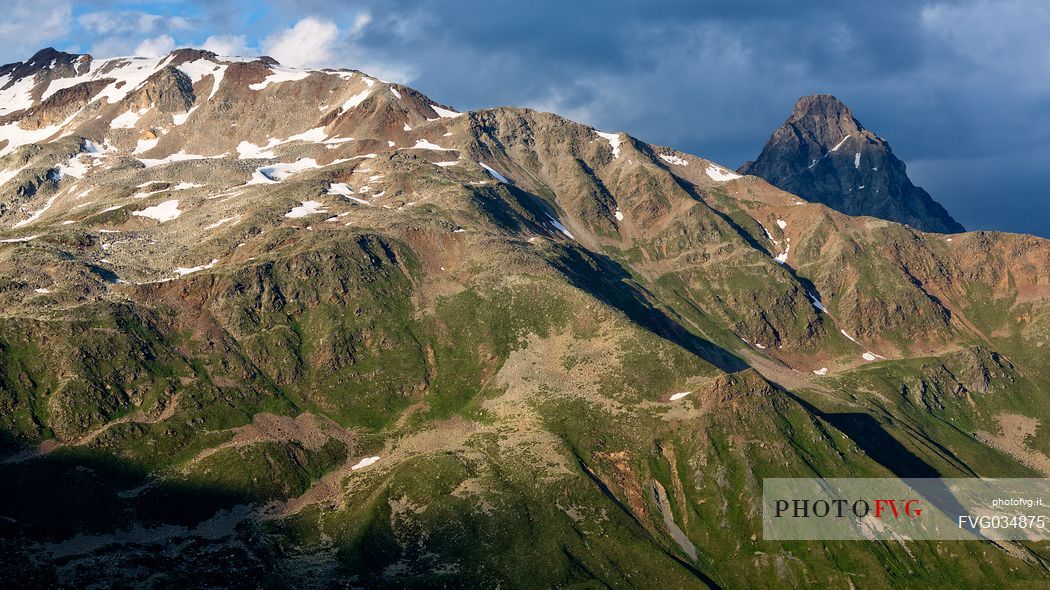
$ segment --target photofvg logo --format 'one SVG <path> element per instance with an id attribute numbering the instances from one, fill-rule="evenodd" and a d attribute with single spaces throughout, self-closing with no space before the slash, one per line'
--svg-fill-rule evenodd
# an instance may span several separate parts
<path id="1" fill-rule="evenodd" d="M 794 478 L 790 479 L 765 479 L 763 483 L 763 538 L 773 540 L 955 540 L 1006 539 L 1040 540 L 1050 538 L 1050 511 L 1046 505 L 1050 500 L 1050 479 L 1016 479 L 938 478 L 908 479 Z"/>
<path id="2" fill-rule="evenodd" d="M 780 499 L 776 501 L 774 518 L 807 518 L 811 517 L 824 518 L 853 518 L 862 519 L 871 515 L 879 519 L 889 516 L 898 519 L 903 517 L 917 518 L 922 515 L 922 500 L 918 498 L 900 499 L 887 498 L 850 500 L 841 498 L 831 500 L 821 499 Z"/>

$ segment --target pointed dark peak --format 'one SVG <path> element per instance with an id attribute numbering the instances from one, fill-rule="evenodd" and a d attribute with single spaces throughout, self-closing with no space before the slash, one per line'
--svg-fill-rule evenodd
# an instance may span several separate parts
<path id="1" fill-rule="evenodd" d="M 75 64 L 82 58 L 86 57 L 90 60 L 90 56 L 86 56 L 59 51 L 50 46 L 40 50 L 24 62 L 16 62 L 0 66 L 0 76 L 9 76 L 5 89 L 19 79 L 34 75 L 43 70 L 51 69 L 70 75 L 75 75 Z"/>
<path id="2" fill-rule="evenodd" d="M 913 185 L 906 173 L 905 164 L 894 155 L 887 142 L 865 128 L 842 101 L 830 94 L 816 94 L 799 98 L 784 124 L 773 133 L 755 162 L 747 162 L 739 169 L 743 173 L 758 176 L 778 187 L 813 201 L 820 202 L 849 215 L 867 215 L 909 224 L 925 231 L 955 232 L 964 230 L 947 212 L 922 189 Z"/>

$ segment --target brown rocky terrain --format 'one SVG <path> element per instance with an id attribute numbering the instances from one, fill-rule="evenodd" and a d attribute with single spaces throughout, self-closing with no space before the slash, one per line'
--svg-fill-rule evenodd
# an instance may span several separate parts
<path id="1" fill-rule="evenodd" d="M 806 587 L 818 580 L 886 588 L 932 581 L 976 588 L 1002 575 L 1023 585 L 1046 577 L 1045 548 L 925 543 L 869 551 L 851 544 L 795 545 L 761 540 L 761 481 L 763 477 L 1027 476 L 1050 450 L 1044 432 L 1050 351 L 1050 240 L 988 231 L 943 235 L 872 217 L 853 217 L 708 160 L 529 109 L 501 108 L 461 114 L 411 89 L 350 70 L 305 70 L 185 49 L 160 58 L 99 60 L 46 50 L 0 72 L 0 474 L 9 483 L 0 510 L 0 570 L 31 562 L 18 576 L 28 584 L 165 586 L 187 575 L 215 586 L 237 571 L 247 585 L 318 586 L 347 579 L 367 587 L 536 586 Z M 857 124 L 867 154 L 893 155 Z"/>

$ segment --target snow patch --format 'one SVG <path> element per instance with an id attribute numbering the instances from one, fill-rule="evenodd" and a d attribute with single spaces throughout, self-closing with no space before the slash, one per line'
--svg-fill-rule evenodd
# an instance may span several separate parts
<path id="1" fill-rule="evenodd" d="M 324 127 L 317 127 L 289 137 L 280 143 L 288 143 L 294 141 L 314 142 L 316 143 L 323 142 L 327 136 L 327 133 Z"/>
<path id="2" fill-rule="evenodd" d="M 205 230 L 210 230 L 215 229 L 225 224 L 238 220 L 240 216 L 236 215 L 235 216 L 224 218 L 217 221 L 204 227 Z"/>
<path id="3" fill-rule="evenodd" d="M 13 228 L 19 228 L 35 221 L 41 217 L 54 203 L 58 196 L 56 195 L 50 198 L 41 209 L 31 214 L 31 216 L 26 219 L 14 224 Z"/>
<path id="4" fill-rule="evenodd" d="M 619 133 L 607 133 L 596 130 L 596 134 L 608 141 L 612 149 L 613 157 L 615 159 L 619 157 L 620 153 L 621 138 Z"/>
<path id="5" fill-rule="evenodd" d="M 7 145 L 0 151 L 0 156 L 8 154 L 20 146 L 39 142 L 47 139 L 61 130 L 64 125 L 76 115 L 76 113 L 63 122 L 36 130 L 26 130 L 21 128 L 17 122 L 0 126 L 0 141 L 4 140 L 8 141 Z"/>
<path id="6" fill-rule="evenodd" d="M 161 223 L 173 220 L 180 216 L 182 212 L 178 209 L 179 200 L 168 200 L 157 205 L 137 211 L 132 211 L 132 215 L 151 218 L 156 220 Z"/>
<path id="7" fill-rule="evenodd" d="M 67 163 L 59 164 L 57 168 L 59 175 L 59 180 L 67 176 L 79 179 L 83 177 L 87 172 L 89 166 L 81 161 L 78 154 L 73 156 Z"/>
<path id="8" fill-rule="evenodd" d="M 564 225 L 556 219 L 548 214 L 547 216 L 551 223 L 558 231 L 562 233 L 569 238 L 575 240 L 574 236 L 570 233 Z"/>
<path id="9" fill-rule="evenodd" d="M 39 237 L 39 234 L 35 234 L 30 236 L 15 238 L 0 239 L 0 243 L 15 243 L 28 242 Z"/>
<path id="10" fill-rule="evenodd" d="M 168 60 L 168 56 L 153 58 L 115 58 L 105 62 L 91 72 L 90 78 L 115 78 L 114 82 L 111 83 L 98 94 L 96 98 L 105 98 L 110 105 L 119 102 L 132 92 L 137 89 Z M 102 73 L 109 65 L 115 63 L 119 64 L 114 68 Z"/>
<path id="11" fill-rule="evenodd" d="M 112 128 L 134 128 L 138 121 L 150 109 L 140 109 L 142 110 L 135 111 L 129 110 L 116 117 L 111 121 L 110 126 Z"/>
<path id="12" fill-rule="evenodd" d="M 851 137 L 851 135 L 847 135 L 834 146 L 830 151 L 833 152 L 837 151 L 842 145 L 845 141 Z"/>
<path id="13" fill-rule="evenodd" d="M 453 110 L 445 109 L 436 105 L 431 104 L 431 109 L 442 118 L 451 118 L 458 117 L 462 115 L 462 113 Z"/>
<path id="14" fill-rule="evenodd" d="M 790 248 L 790 244 L 787 244 L 784 251 L 774 257 L 775 261 L 781 264 L 786 264 L 787 262 L 788 255 Z"/>
<path id="15" fill-rule="evenodd" d="M 186 112 L 181 114 L 176 114 L 172 115 L 173 125 L 179 126 L 185 123 L 191 115 L 198 107 L 200 105 L 196 105 Z"/>
<path id="16" fill-rule="evenodd" d="M 213 259 L 208 264 L 192 267 L 177 267 L 173 272 L 179 276 L 183 276 L 211 268 L 217 265 L 218 259 Z"/>
<path id="17" fill-rule="evenodd" d="M 377 456 L 370 456 L 362 459 L 357 463 L 350 468 L 353 470 L 358 470 L 369 466 L 379 461 L 381 457 Z"/>
<path id="18" fill-rule="evenodd" d="M 317 127 L 284 139 L 270 138 L 263 147 L 247 141 L 240 142 L 236 148 L 239 159 L 267 159 L 276 157 L 272 148 L 296 141 L 320 143 L 340 143 L 354 139 L 352 138 L 337 138 L 333 140 L 326 140 L 327 133 L 324 127 Z"/>
<path id="19" fill-rule="evenodd" d="M 776 219 L 776 223 L 782 230 L 786 229 L 787 225 L 787 222 L 781 219 Z"/>
<path id="20" fill-rule="evenodd" d="M 822 376 L 827 374 L 828 370 L 826 367 L 822 367 L 821 369 L 811 371 L 816 375 L 821 376 Z"/>
<path id="21" fill-rule="evenodd" d="M 853 342 L 859 344 L 859 342 L 851 336 L 844 330 L 840 328 L 840 333 L 848 339 Z"/>
<path id="22" fill-rule="evenodd" d="M 432 143 L 425 139 L 417 139 L 415 145 L 410 148 L 405 149 L 426 149 L 440 151 L 457 151 L 450 148 L 445 148 L 436 144 Z"/>
<path id="23" fill-rule="evenodd" d="M 827 310 L 816 296 L 810 292 L 807 291 L 806 293 L 811 302 L 816 309 L 827 314 Z"/>
<path id="24" fill-rule="evenodd" d="M 155 159 L 150 159 L 140 158 L 139 160 L 148 168 L 170 163 L 183 161 L 220 158 L 223 156 L 208 156 L 193 154 L 188 154 L 183 150 L 180 151 L 163 158 Z"/>
<path id="25" fill-rule="evenodd" d="M 624 215 L 618 207 L 615 211 L 614 215 L 617 221 L 623 221 L 624 219 Z"/>
<path id="26" fill-rule="evenodd" d="M 713 164 L 710 164 L 705 171 L 708 176 L 714 180 L 720 182 L 724 182 L 736 179 L 741 178 L 741 175 L 729 171 Z"/>
<path id="27" fill-rule="evenodd" d="M 684 159 L 680 157 L 673 155 L 664 155 L 662 153 L 659 157 L 668 163 L 674 165 L 683 166 L 687 166 L 688 162 Z"/>
<path id="28" fill-rule="evenodd" d="M 857 169 L 859 169 L 860 165 L 861 154 L 859 152 L 855 154 L 854 162 L 856 170 Z"/>
<path id="29" fill-rule="evenodd" d="M 255 144 L 246 141 L 242 141 L 237 145 L 236 150 L 240 159 L 266 159 L 276 157 L 273 152 Z"/>
<path id="30" fill-rule="evenodd" d="M 26 76 L 19 80 L 10 87 L 0 91 L 0 114 L 4 114 L 30 108 L 34 104 L 30 93 L 35 85 L 35 76 Z M 9 76 L 4 76 L 0 81 L 0 86 L 7 84 Z"/>
<path id="31" fill-rule="evenodd" d="M 343 103 L 341 108 L 345 112 L 361 104 L 371 93 L 371 89 L 370 88 L 351 97 Z"/>
<path id="32" fill-rule="evenodd" d="M 268 85 L 292 81 L 300 80 L 309 76 L 313 72 L 278 66 L 271 66 L 272 73 L 261 82 L 249 85 L 249 89 L 257 91 L 265 89 Z"/>
<path id="33" fill-rule="evenodd" d="M 505 183 L 510 184 L 509 180 L 491 167 L 486 164 L 482 162 L 478 163 L 495 178 L 501 182 Z"/>
<path id="34" fill-rule="evenodd" d="M 199 59 L 184 63 L 176 68 L 185 73 L 190 80 L 194 84 L 199 81 L 205 76 L 213 73 L 214 70 L 221 66 L 205 59 Z"/>
<path id="35" fill-rule="evenodd" d="M 272 182 L 280 182 L 292 175 L 305 170 L 320 167 L 314 159 L 310 158 L 304 158 L 292 163 L 276 163 L 272 165 L 257 168 L 248 184 L 264 184 Z"/>
<path id="36" fill-rule="evenodd" d="M 681 392 L 673 394 L 669 397 L 670 401 L 676 401 L 685 397 L 691 394 L 690 390 L 685 392 Z"/>
<path id="37" fill-rule="evenodd" d="M 152 139 L 139 139 L 133 152 L 133 154 L 139 154 L 144 153 L 153 149 L 159 143 L 159 138 L 154 138 Z"/>
<path id="38" fill-rule="evenodd" d="M 354 195 L 353 189 L 347 183 L 334 183 L 329 186 L 328 194 L 343 196 L 348 199 L 357 203 L 368 206 L 373 206 L 371 203 Z M 376 197 L 382 196 L 383 193 L 378 193 Z"/>
<path id="39" fill-rule="evenodd" d="M 314 214 L 327 212 L 326 211 L 322 203 L 310 200 L 302 202 L 300 206 L 293 207 L 289 212 L 285 214 L 285 217 L 290 218 L 302 218 Z"/>

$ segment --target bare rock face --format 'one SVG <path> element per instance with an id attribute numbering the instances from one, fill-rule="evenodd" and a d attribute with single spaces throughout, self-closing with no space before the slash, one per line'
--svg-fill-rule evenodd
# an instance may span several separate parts
<path id="1" fill-rule="evenodd" d="M 133 106 L 144 109 L 155 106 L 162 112 L 171 113 L 184 113 L 191 108 L 195 100 L 191 80 L 181 71 L 174 67 L 169 66 L 162 69 L 147 80 L 143 87 L 133 99 Z"/>
<path id="2" fill-rule="evenodd" d="M 760 177 L 782 189 L 826 205 L 849 215 L 866 215 L 908 224 L 925 231 L 951 233 L 964 231 L 963 227 L 923 189 L 914 185 L 907 176 L 905 164 L 895 156 L 887 142 L 862 126 L 846 105 L 830 94 L 800 97 L 786 122 L 773 133 L 756 161 L 744 163 L 739 172 Z"/>

